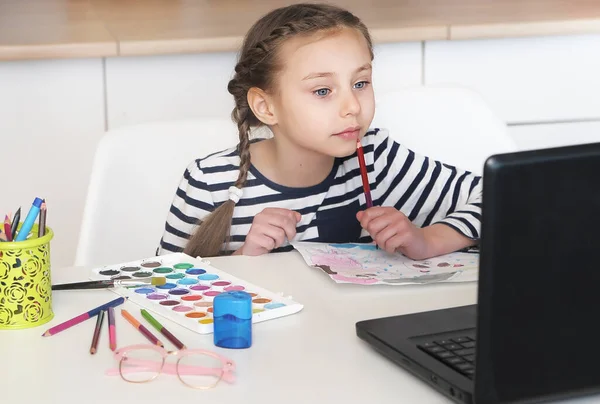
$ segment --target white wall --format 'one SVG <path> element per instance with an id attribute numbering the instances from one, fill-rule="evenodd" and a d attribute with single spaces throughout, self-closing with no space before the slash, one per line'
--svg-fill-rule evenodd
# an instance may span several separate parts
<path id="1" fill-rule="evenodd" d="M 82 60 L 0 62 L 0 214 L 13 213 L 21 206 L 23 220 L 36 196 L 46 198 L 48 206 L 48 224 L 55 232 L 55 237 L 51 244 L 51 259 L 54 267 L 67 265 L 72 262 L 82 214 L 84 197 L 95 145 L 104 131 L 104 113 L 102 60 Z"/>
<path id="2" fill-rule="evenodd" d="M 428 42 L 425 47 L 424 84 L 450 84 L 464 86 L 479 92 L 490 106 L 510 127 L 510 133 L 518 144 L 525 148 L 535 148 L 600 141 L 597 123 L 579 124 L 579 120 L 600 120 L 600 35 L 574 35 L 567 36 L 455 41 L 438 41 Z"/>
<path id="3" fill-rule="evenodd" d="M 107 94 L 107 109 L 108 125 L 110 129 L 126 125 L 159 120 L 183 119 L 202 117 L 217 117 L 229 114 L 234 105 L 232 97 L 227 91 L 227 84 L 232 74 L 236 56 L 233 52 L 192 55 L 125 57 L 108 58 L 106 62 Z"/>
<path id="4" fill-rule="evenodd" d="M 47 198 L 49 206 L 48 223 L 57 233 L 51 247 L 54 268 L 73 264 L 89 174 L 95 146 L 105 129 L 158 120 L 222 116 L 229 116 L 233 103 L 226 89 L 236 58 L 235 52 L 209 54 L 132 57 L 84 60 L 0 62 L 0 213 L 14 211 L 20 205 L 26 211 L 36 195 Z M 499 116 L 510 124 L 509 131 L 522 149 L 567 144 L 600 141 L 600 82 L 596 77 L 600 67 L 600 35 L 466 41 L 448 41 L 376 45 L 374 68 L 374 87 L 378 93 L 421 84 L 450 84 L 469 87 L 479 92 Z M 591 118 L 599 121 L 582 123 L 576 121 Z M 566 121 L 557 125 L 556 120 Z"/>
<path id="5" fill-rule="evenodd" d="M 229 116 L 234 105 L 232 96 L 227 92 L 227 85 L 232 75 L 237 55 L 232 52 L 193 55 L 182 55 L 108 58 L 106 62 L 107 104 L 108 127 L 112 129 L 125 125 L 162 120 Z M 375 48 L 376 58 L 374 64 L 374 83 L 377 91 L 391 90 L 421 83 L 421 45 L 417 43 L 380 45 Z"/>
<path id="6" fill-rule="evenodd" d="M 516 141 L 519 149 L 524 150 L 539 148 L 541 144 L 545 147 L 556 147 L 577 144 L 595 143 L 600 141 L 600 122 L 575 122 L 571 123 L 560 123 L 508 126 L 509 132 Z"/>
<path id="7" fill-rule="evenodd" d="M 521 122 L 600 118 L 600 81 L 598 77 L 600 70 L 600 35 L 521 38 L 511 39 L 449 41 L 427 42 L 425 50 L 425 84 L 451 83 L 463 85 L 480 93 L 501 118 L 509 123 Z"/>

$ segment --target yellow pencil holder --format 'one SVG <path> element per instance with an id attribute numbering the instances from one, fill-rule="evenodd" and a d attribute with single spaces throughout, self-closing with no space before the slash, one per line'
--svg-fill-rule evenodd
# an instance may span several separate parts
<path id="1" fill-rule="evenodd" d="M 50 242 L 54 234 L 50 227 L 46 227 L 46 234 L 41 237 L 33 236 L 26 240 L 17 242 L 0 242 L 0 330 L 32 328 L 46 323 L 53 319 L 50 258 Z M 39 227 L 35 223 L 30 234 L 37 235 Z"/>

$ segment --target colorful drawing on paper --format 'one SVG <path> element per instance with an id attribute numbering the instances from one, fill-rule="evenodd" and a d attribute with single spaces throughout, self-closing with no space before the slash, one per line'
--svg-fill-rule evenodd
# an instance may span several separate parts
<path id="1" fill-rule="evenodd" d="M 383 284 L 392 285 L 417 284 L 444 282 L 464 282 L 477 281 L 479 254 L 469 253 L 453 253 L 425 260 L 416 261 L 399 254 L 390 254 L 382 250 L 377 249 L 374 244 L 337 244 L 302 242 L 292 242 L 293 245 L 309 266 L 319 268 L 329 275 L 336 283 L 349 283 L 367 285 Z"/>
<path id="2" fill-rule="evenodd" d="M 201 334 L 213 333 L 213 298 L 221 293 L 231 291 L 246 291 L 252 296 L 253 311 L 252 322 L 256 323 L 289 315 L 299 312 L 304 307 L 300 303 L 235 277 L 210 265 L 209 262 L 181 253 L 173 253 L 148 259 L 96 268 L 92 270 L 91 279 L 95 280 L 114 279 L 141 279 L 158 276 L 166 277 L 166 283 L 160 286 L 142 285 L 131 289 L 122 287 L 111 289 L 116 293 L 125 297 L 142 307 Z"/>

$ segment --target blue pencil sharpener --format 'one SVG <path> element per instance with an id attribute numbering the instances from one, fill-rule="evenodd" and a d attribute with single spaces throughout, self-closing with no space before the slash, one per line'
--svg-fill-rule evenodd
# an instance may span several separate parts
<path id="1" fill-rule="evenodd" d="M 225 292 L 215 296 L 213 303 L 214 337 L 214 345 L 224 348 L 237 349 L 249 348 L 252 343 L 252 298 L 247 292 L 239 291 L 233 291 L 231 292 Z"/>

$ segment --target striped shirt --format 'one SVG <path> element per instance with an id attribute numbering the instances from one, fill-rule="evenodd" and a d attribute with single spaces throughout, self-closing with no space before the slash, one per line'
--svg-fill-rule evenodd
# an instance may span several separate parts
<path id="1" fill-rule="evenodd" d="M 396 142 L 385 129 L 374 129 L 367 132 L 362 141 L 374 206 L 392 206 L 402 212 L 416 225 L 422 227 L 437 223 L 444 223 L 470 239 L 479 239 L 481 215 L 482 182 L 479 176 L 418 154 Z M 372 240 L 356 219 L 356 213 L 366 207 L 358 160 L 355 153 L 351 156 L 335 159 L 334 166 L 325 180 L 314 186 L 299 188 L 286 187 L 272 182 L 251 165 L 242 197 L 235 207 L 231 227 L 229 249 L 223 248 L 223 254 L 228 254 L 241 247 L 256 215 L 269 206 L 297 211 L 302 215 L 294 241 L 342 242 L 371 242 Z M 229 198 L 228 188 L 234 184 L 238 176 L 240 160 L 236 146 L 194 161 L 186 168 L 169 211 L 157 255 L 182 251 L 198 222 Z"/>

